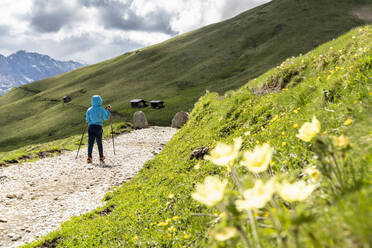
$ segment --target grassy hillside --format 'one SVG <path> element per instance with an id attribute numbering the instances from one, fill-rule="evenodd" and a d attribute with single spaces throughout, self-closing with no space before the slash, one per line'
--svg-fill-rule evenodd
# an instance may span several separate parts
<path id="1" fill-rule="evenodd" d="M 287 0 L 275 0 L 271 2 L 246 12 L 232 19 L 191 32 L 154 46 L 128 53 L 113 59 L 59 76 L 16 88 L 0 98 L 0 151 L 8 151 L 25 145 L 36 144 L 79 134 L 83 123 L 83 116 L 93 94 L 101 94 L 105 104 L 111 103 L 113 109 L 127 120 L 131 120 L 134 110 L 130 109 L 129 100 L 136 98 L 143 98 L 147 100 L 158 99 L 166 100 L 166 108 L 159 110 L 145 109 L 150 124 L 168 125 L 175 112 L 182 110 L 190 111 L 198 98 L 207 90 L 221 92 L 237 88 L 291 56 L 306 52 L 323 43 L 341 35 L 356 26 L 369 22 L 370 0 L 313 0 L 309 1 Z M 73 101 L 65 106 L 60 102 L 64 95 L 72 95 Z"/>
<path id="2" fill-rule="evenodd" d="M 153 160 L 147 163 L 138 176 L 105 196 L 106 207 L 80 217 L 74 217 L 60 228 L 40 241 L 26 247 L 37 247 L 44 245 L 63 247 L 164 247 L 245 247 L 240 235 L 223 242 L 216 242 L 213 237 L 227 226 L 240 227 L 252 243 L 256 238 L 262 247 L 371 247 L 372 213 L 370 200 L 372 196 L 371 180 L 372 144 L 372 25 L 353 30 L 335 41 L 330 42 L 303 56 L 288 59 L 279 66 L 251 81 L 238 90 L 228 92 L 222 96 L 217 93 L 208 93 L 197 102 L 191 114 L 191 119 L 174 137 L 162 152 Z M 306 168 L 314 166 L 322 173 L 317 178 L 316 188 L 309 197 L 298 202 L 291 203 L 276 196 L 264 207 L 254 213 L 257 222 L 255 235 L 245 212 L 237 212 L 233 203 L 239 194 L 227 168 L 215 165 L 207 160 L 196 159 L 190 160 L 189 155 L 196 148 L 207 146 L 215 147 L 217 141 L 231 144 L 236 137 L 242 137 L 242 151 L 250 151 L 259 144 L 267 143 L 275 149 L 271 164 L 272 173 L 280 180 L 286 178 L 292 181 L 306 180 L 308 185 L 310 180 L 303 172 Z M 208 208 L 191 198 L 191 194 L 195 191 L 197 183 L 201 183 L 209 174 L 227 179 L 229 183 L 225 199 L 216 207 Z M 296 137 L 302 124 L 311 121 L 314 115 L 320 122 L 320 131 L 312 141 L 306 142 Z M 265 180 L 270 177 L 269 173 L 252 174 L 240 167 L 233 170 L 241 180 L 244 188 L 250 188 L 258 175 Z M 341 135 L 347 136 L 348 144 L 342 139 L 334 140 Z M 327 174 L 327 170 L 336 174 Z"/>

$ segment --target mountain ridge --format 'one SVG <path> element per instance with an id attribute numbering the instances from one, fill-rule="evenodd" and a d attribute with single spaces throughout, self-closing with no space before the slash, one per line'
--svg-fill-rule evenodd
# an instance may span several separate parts
<path id="1" fill-rule="evenodd" d="M 84 66 L 83 64 L 71 60 L 67 61 L 62 61 L 56 60 L 47 55 L 41 54 L 34 52 L 28 52 L 25 50 L 20 50 L 7 56 L 5 56 L 0 54 L 0 96 L 13 87 L 19 86 L 50 77 L 65 73 L 67 72 Z"/>

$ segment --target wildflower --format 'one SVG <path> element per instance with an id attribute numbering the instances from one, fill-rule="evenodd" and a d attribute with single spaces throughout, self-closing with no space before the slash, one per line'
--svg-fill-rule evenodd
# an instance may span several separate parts
<path id="1" fill-rule="evenodd" d="M 306 169 L 305 172 L 310 178 L 312 183 L 317 183 L 319 181 L 320 173 L 316 168 L 310 167 Z"/>
<path id="2" fill-rule="evenodd" d="M 186 234 L 182 237 L 185 239 L 189 239 L 190 235 L 188 234 Z"/>
<path id="3" fill-rule="evenodd" d="M 284 131 L 280 134 L 285 135 L 287 133 Z"/>
<path id="4" fill-rule="evenodd" d="M 306 121 L 300 129 L 299 132 L 296 136 L 297 137 L 302 140 L 306 142 L 309 142 L 318 132 L 319 134 L 320 128 L 320 123 L 315 116 L 314 116 L 311 123 L 307 122 Z"/>
<path id="5" fill-rule="evenodd" d="M 167 198 L 171 199 L 174 198 L 174 194 L 169 194 Z"/>
<path id="6" fill-rule="evenodd" d="M 178 220 L 179 218 L 179 216 L 175 216 L 171 219 L 174 220 Z"/>
<path id="7" fill-rule="evenodd" d="M 277 191 L 280 196 L 286 201 L 291 202 L 298 201 L 302 201 L 306 199 L 313 191 L 315 189 L 315 185 L 311 185 L 307 184 L 303 181 L 299 181 L 292 184 L 291 184 L 286 181 L 284 181 L 284 182 L 277 185 Z"/>
<path id="8" fill-rule="evenodd" d="M 198 164 L 194 166 L 195 171 L 196 170 L 200 169 L 200 164 Z"/>
<path id="9" fill-rule="evenodd" d="M 170 232 L 175 232 L 176 230 L 176 228 L 172 226 L 173 227 L 169 227 L 168 230 Z"/>
<path id="10" fill-rule="evenodd" d="M 247 136 L 251 134 L 251 133 L 252 132 L 248 131 L 243 134 L 246 136 Z"/>
<path id="11" fill-rule="evenodd" d="M 287 143 L 286 142 L 282 142 L 282 146 L 286 146 Z"/>
<path id="12" fill-rule="evenodd" d="M 170 234 L 169 232 L 167 235 L 168 238 L 171 238 L 172 236 L 171 232 Z"/>
<path id="13" fill-rule="evenodd" d="M 296 122 L 294 125 L 293 123 L 293 128 L 298 128 L 298 124 Z"/>
<path id="14" fill-rule="evenodd" d="M 223 199 L 224 191 L 227 184 L 226 180 L 221 181 L 218 177 L 209 176 L 205 179 L 204 184 L 198 184 L 196 188 L 196 192 L 193 193 L 192 196 L 194 199 L 210 207 L 214 206 L 215 205 Z"/>
<path id="15" fill-rule="evenodd" d="M 347 137 L 342 134 L 343 135 L 337 136 L 339 137 L 334 137 L 334 145 L 340 147 L 346 147 L 348 145 L 349 141 Z"/>
<path id="16" fill-rule="evenodd" d="M 215 234 L 214 237 L 217 241 L 225 241 L 230 239 L 237 235 L 237 231 L 235 227 L 226 227 L 220 232 Z"/>
<path id="17" fill-rule="evenodd" d="M 160 222 L 156 225 L 160 227 L 162 226 L 166 226 L 170 223 L 168 222 Z"/>
<path id="18" fill-rule="evenodd" d="M 260 146 L 256 146 L 256 148 L 252 151 L 248 151 L 244 152 L 243 157 L 241 163 L 243 165 L 250 171 L 254 173 L 257 173 L 265 171 L 267 169 L 270 162 L 271 161 L 274 150 L 275 149 L 271 148 L 269 144 L 264 144 Z"/>
<path id="19" fill-rule="evenodd" d="M 348 126 L 348 125 L 352 124 L 353 120 L 349 118 L 344 122 L 344 125 Z"/>
<path id="20" fill-rule="evenodd" d="M 258 209 L 264 207 L 268 201 L 270 201 L 274 192 L 274 185 L 273 180 L 268 181 L 265 185 L 261 180 L 257 180 L 253 188 L 244 191 L 242 200 L 238 200 L 235 202 L 236 204 L 237 209 L 241 211 L 243 210 L 247 210 Z"/>
<path id="21" fill-rule="evenodd" d="M 223 219 L 227 217 L 227 216 L 226 212 L 222 212 L 219 216 L 222 220 Z"/>
<path id="22" fill-rule="evenodd" d="M 229 145 L 222 143 L 218 142 L 216 148 L 212 150 L 210 155 L 205 156 L 206 159 L 209 160 L 215 164 L 221 166 L 227 166 L 228 168 L 232 166 L 232 164 L 237 158 L 238 157 L 242 142 L 242 138 L 238 138 L 234 140 L 234 144 L 233 145 Z"/>

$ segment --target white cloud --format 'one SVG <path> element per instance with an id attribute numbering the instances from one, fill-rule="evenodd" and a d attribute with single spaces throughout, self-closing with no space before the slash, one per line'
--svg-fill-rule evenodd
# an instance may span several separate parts
<path id="1" fill-rule="evenodd" d="M 0 0 L 0 53 L 6 55 L 21 49 L 43 53 L 58 59 L 68 60 L 72 59 L 89 63 L 93 63 L 116 56 L 131 50 L 158 43 L 170 38 L 177 33 L 182 33 L 229 18 L 239 13 L 270 0 L 151 0 L 68 0 Z"/>

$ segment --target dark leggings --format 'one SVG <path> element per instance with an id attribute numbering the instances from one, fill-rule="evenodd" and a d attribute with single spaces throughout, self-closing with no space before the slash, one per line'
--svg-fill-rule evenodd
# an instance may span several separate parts
<path id="1" fill-rule="evenodd" d="M 92 157 L 92 153 L 94 144 L 95 139 L 96 140 L 99 152 L 99 156 L 102 157 L 104 157 L 103 156 L 102 135 L 103 131 L 102 127 L 99 125 L 89 125 L 88 132 L 88 157 Z"/>

